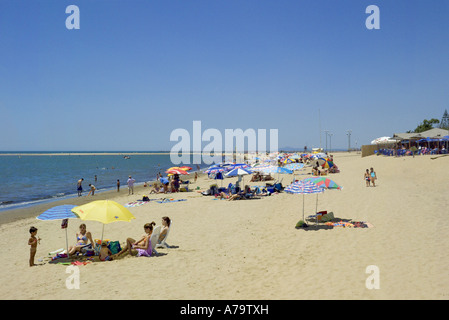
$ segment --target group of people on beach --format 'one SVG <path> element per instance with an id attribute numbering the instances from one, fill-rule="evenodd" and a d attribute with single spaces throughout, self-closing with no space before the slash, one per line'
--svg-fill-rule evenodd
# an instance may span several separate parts
<path id="1" fill-rule="evenodd" d="M 371 183 L 373 187 L 377 186 L 375 184 L 375 180 L 377 180 L 377 176 L 376 173 L 372 167 L 370 169 L 366 169 L 365 173 L 364 174 L 364 179 L 366 183 L 366 187 L 370 187 L 370 185 Z"/>
<path id="2" fill-rule="evenodd" d="M 82 195 L 83 190 L 82 185 L 83 180 L 84 182 L 84 178 L 82 178 L 78 180 L 77 185 L 77 189 L 78 197 L 81 197 Z M 92 184 L 90 184 L 88 185 L 90 190 L 89 191 L 88 196 L 90 195 L 94 196 L 96 189 L 96 187 Z M 95 181 L 97 181 L 97 177 L 95 174 Z"/>
<path id="3" fill-rule="evenodd" d="M 117 253 L 113 254 L 108 246 L 106 241 L 103 241 L 98 249 L 98 256 L 100 261 L 110 261 L 121 256 L 126 253 L 137 256 L 152 256 L 152 247 L 150 239 L 154 226 L 157 224 L 153 221 L 144 225 L 145 234 L 137 241 L 130 237 L 126 238 L 126 246 Z M 86 224 L 82 223 L 79 227 L 79 232 L 76 233 L 76 244 L 68 248 L 68 256 L 72 256 L 78 253 L 85 253 L 87 250 L 96 248 L 97 244 L 93 239 L 91 232 L 87 231 Z M 27 244 L 30 245 L 30 256 L 29 263 L 30 267 L 35 266 L 34 260 L 38 245 L 41 239 L 37 236 L 38 229 L 33 226 L 29 229 L 30 237 Z M 171 223 L 171 219 L 166 216 L 162 217 L 161 230 L 157 242 L 159 244 L 165 239 Z"/>
<path id="4" fill-rule="evenodd" d="M 144 225 L 145 234 L 137 241 L 129 237 L 126 240 L 126 244 L 124 248 L 116 254 L 112 254 L 111 250 L 107 246 L 107 244 L 104 240 L 101 244 L 101 248 L 99 251 L 99 259 L 102 261 L 110 261 L 118 257 L 127 252 L 131 255 L 144 256 L 151 256 L 152 252 L 152 248 L 150 240 L 154 226 L 157 224 L 153 221 Z M 95 248 L 96 244 L 93 240 L 91 233 L 87 231 L 85 223 L 80 225 L 80 230 L 76 235 L 77 239 L 77 243 L 73 246 L 69 248 L 69 256 L 73 255 L 78 252 L 82 253 L 87 247 Z M 165 238 L 171 222 L 171 218 L 164 216 L 161 223 L 162 227 L 158 239 L 158 243 L 161 243 Z"/>
<path id="5" fill-rule="evenodd" d="M 130 176 L 128 177 L 127 183 L 128 187 L 129 195 L 134 194 L 134 184 L 136 180 Z M 84 180 L 84 178 L 82 178 L 78 180 L 77 185 L 77 190 L 78 198 L 82 196 L 83 189 L 82 184 Z M 96 190 L 97 190 L 95 186 L 93 184 L 89 184 L 89 192 L 87 196 L 91 195 L 94 196 Z M 118 178 L 116 184 L 117 188 L 117 192 L 120 192 L 120 181 Z M 95 181 L 97 181 L 97 177 L 95 174 Z"/>
<path id="6" fill-rule="evenodd" d="M 184 181 L 180 179 L 179 174 L 175 174 L 171 177 L 167 179 L 168 178 L 163 178 L 162 175 L 158 174 L 157 176 L 157 180 L 151 184 L 150 190 L 149 192 L 150 194 L 157 193 L 165 193 L 163 194 L 170 193 L 179 192 L 180 190 L 181 184 L 184 183 L 188 184 L 190 182 L 188 181 Z M 198 173 L 196 171 L 194 174 L 194 182 L 196 182 L 198 177 Z M 148 186 L 145 182 L 144 187 Z"/>

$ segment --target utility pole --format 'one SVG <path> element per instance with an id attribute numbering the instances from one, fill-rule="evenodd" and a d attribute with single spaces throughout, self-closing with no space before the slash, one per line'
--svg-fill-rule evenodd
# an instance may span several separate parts
<path id="1" fill-rule="evenodd" d="M 332 133 L 329 133 L 330 141 L 330 149 L 329 147 L 330 151 L 328 152 L 332 152 L 331 141 L 331 139 L 333 135 Z"/>
<path id="2" fill-rule="evenodd" d="M 328 130 L 324 130 L 324 131 L 326 135 L 326 150 L 325 148 L 326 152 L 328 152 L 328 151 L 327 137 L 329 132 Z"/>
<path id="3" fill-rule="evenodd" d="M 319 117 L 319 129 L 320 133 L 319 131 L 320 135 L 320 150 L 322 146 L 321 141 L 321 120 L 320 113 L 320 109 L 318 109 Z"/>
<path id="4" fill-rule="evenodd" d="M 353 130 L 347 130 L 348 140 L 348 153 L 350 150 L 350 139 L 352 131 Z"/>

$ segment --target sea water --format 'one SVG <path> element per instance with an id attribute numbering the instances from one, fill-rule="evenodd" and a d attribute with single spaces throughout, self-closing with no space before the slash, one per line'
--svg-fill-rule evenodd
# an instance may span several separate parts
<path id="1" fill-rule="evenodd" d="M 173 165 L 170 159 L 170 155 L 166 153 L 151 152 L 151 154 L 129 154 L 129 159 L 124 158 L 125 153 L 119 153 L 112 155 L 106 153 L 98 155 L 89 155 L 74 151 L 72 155 L 57 155 L 53 152 L 38 152 L 45 155 L 33 155 L 29 153 L 19 152 L 23 155 L 6 155 L 5 151 L 0 154 L 0 175 L 2 182 L 0 186 L 0 211 L 6 210 L 77 196 L 77 181 L 83 177 L 83 196 L 89 192 L 89 183 L 93 184 L 98 192 L 116 189 L 117 180 L 120 180 L 121 187 L 126 188 L 128 176 L 132 176 L 136 181 L 137 185 L 149 181 L 155 181 L 158 173 L 166 176 L 165 171 Z M 197 165 L 189 165 L 194 169 L 190 172 L 197 170 Z M 192 176 L 188 176 L 182 180 L 189 180 Z M 201 164 L 198 168 L 204 168 L 205 164 Z"/>

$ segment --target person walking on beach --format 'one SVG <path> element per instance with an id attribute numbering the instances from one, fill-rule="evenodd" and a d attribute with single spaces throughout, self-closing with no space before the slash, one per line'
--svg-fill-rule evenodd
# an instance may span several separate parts
<path id="1" fill-rule="evenodd" d="M 37 265 L 35 263 L 34 265 L 34 260 L 37 249 L 37 244 L 41 242 L 39 241 L 42 240 L 38 237 L 36 238 L 37 231 L 38 229 L 33 226 L 32 226 L 29 231 L 31 236 L 30 237 L 28 241 L 28 245 L 30 245 L 30 256 L 29 263 L 30 267 L 35 266 Z"/>
<path id="2" fill-rule="evenodd" d="M 371 166 L 370 171 L 370 179 L 373 186 L 374 188 L 375 186 L 375 181 L 377 178 L 377 176 L 375 172 Z"/>
<path id="3" fill-rule="evenodd" d="M 366 182 L 366 187 L 369 187 L 370 185 L 371 175 L 370 177 L 369 169 L 366 169 L 366 171 L 364 175 L 364 178 Z"/>
<path id="4" fill-rule="evenodd" d="M 77 186 L 78 196 L 80 197 L 82 194 L 82 181 L 85 179 L 81 178 L 82 179 L 78 180 Z"/>
<path id="5" fill-rule="evenodd" d="M 121 180 L 117 179 L 117 192 L 121 191 L 120 190 L 120 181 Z"/>
<path id="6" fill-rule="evenodd" d="M 133 194 L 133 187 L 135 180 L 136 179 L 133 179 L 130 175 L 129 178 L 127 181 L 129 191 L 129 195 L 132 194 Z"/>

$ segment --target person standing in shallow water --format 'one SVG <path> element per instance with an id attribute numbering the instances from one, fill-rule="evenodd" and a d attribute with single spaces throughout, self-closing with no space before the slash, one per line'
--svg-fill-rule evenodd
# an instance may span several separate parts
<path id="1" fill-rule="evenodd" d="M 77 188 L 78 196 L 80 197 L 82 194 L 82 181 L 85 179 L 81 178 L 82 179 L 78 180 L 77 184 Z"/>

